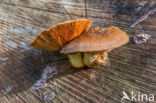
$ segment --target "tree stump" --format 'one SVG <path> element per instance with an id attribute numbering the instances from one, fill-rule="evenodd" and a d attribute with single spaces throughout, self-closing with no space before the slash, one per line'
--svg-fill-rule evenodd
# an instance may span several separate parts
<path id="1" fill-rule="evenodd" d="M 130 25 L 134 23 L 137 19 L 152 9 L 156 8 L 156 1 L 154 0 L 113 0 L 63 0 L 1 0 L 0 3 L 0 99 L 1 103 L 41 103 L 45 102 L 64 103 L 124 103 L 128 102 L 130 103 L 133 101 L 122 100 L 124 90 L 130 97 L 131 92 L 137 93 L 139 92 L 143 94 L 156 94 L 156 34 L 156 13 L 151 15 L 145 20 L 137 24 L 134 28 L 130 28 Z M 87 18 L 93 21 L 92 27 L 99 27 L 103 28 L 112 25 L 117 26 L 124 31 L 131 37 L 137 34 L 142 33 L 150 34 L 151 38 L 146 43 L 139 45 L 136 44 L 131 41 L 126 45 L 109 52 L 109 57 L 111 65 L 109 67 L 91 68 L 87 68 L 77 69 L 72 67 L 66 56 L 59 53 L 59 51 L 55 52 L 50 52 L 30 47 L 29 44 L 38 33 L 56 24 L 67 21 L 72 20 L 68 14 L 69 13 L 73 19 L 77 19 L 86 18 L 87 13 Z M 37 80 L 41 78 L 43 71 L 47 66 L 56 66 L 58 73 L 46 82 L 54 83 L 54 87 L 47 87 L 36 90 L 28 90 Z M 44 101 L 43 96 L 53 92 L 56 96 L 49 101 Z M 86 9 L 85 6 L 85 1 L 86 3 Z"/>

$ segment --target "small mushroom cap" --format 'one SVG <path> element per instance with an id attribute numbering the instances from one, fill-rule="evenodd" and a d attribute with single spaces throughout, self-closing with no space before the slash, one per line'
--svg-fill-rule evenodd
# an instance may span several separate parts
<path id="1" fill-rule="evenodd" d="M 38 35 L 36 37 L 31 43 L 30 45 L 36 48 L 45 49 L 43 50 L 53 51 L 58 50 L 66 43 L 82 34 L 83 32 L 87 32 L 90 27 L 92 23 L 92 21 L 91 20 L 83 19 L 79 19 L 75 20 L 67 22 L 62 23 L 54 26 L 50 28 L 49 29 L 42 32 Z"/>
<path id="2" fill-rule="evenodd" d="M 111 50 L 115 48 L 117 48 L 129 42 L 129 36 L 124 32 L 117 27 L 113 26 L 110 26 L 110 27 L 102 29 L 100 28 L 92 28 L 92 29 L 88 31 L 88 33 L 84 35 L 84 34 L 75 39 L 68 43 L 62 48 L 61 53 L 68 54 L 68 53 L 83 52 L 91 52 L 104 51 Z"/>

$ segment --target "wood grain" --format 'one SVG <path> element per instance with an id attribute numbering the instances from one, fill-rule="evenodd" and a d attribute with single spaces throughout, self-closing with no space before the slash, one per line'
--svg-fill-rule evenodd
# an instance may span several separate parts
<path id="1" fill-rule="evenodd" d="M 93 20 L 93 27 L 106 27 L 110 25 L 114 25 L 125 31 L 132 38 L 135 34 L 144 33 L 150 34 L 152 37 L 144 44 L 139 45 L 135 44 L 131 41 L 127 45 L 109 52 L 109 56 L 111 64 L 109 67 L 91 68 L 76 69 L 71 66 L 66 56 L 61 54 L 59 52 L 50 52 L 33 48 L 25 52 L 19 52 L 23 49 L 22 42 L 30 48 L 29 44 L 38 33 L 52 26 L 65 21 L 71 20 L 70 16 L 67 14 L 66 9 L 71 14 L 74 19 L 85 18 L 85 0 L 10 0 L 0 0 L 0 58 L 8 57 L 8 60 L 4 62 L 0 61 L 0 99 L 1 103 L 42 103 L 46 102 L 53 103 L 126 103 L 129 101 L 120 101 L 123 95 L 122 92 L 125 91 L 129 94 L 133 91 L 135 92 L 139 91 L 143 93 L 151 94 L 152 93 L 156 95 L 156 37 L 156 13 L 148 17 L 148 18 L 131 29 L 129 28 L 132 23 L 148 11 L 156 7 L 156 0 L 144 0 L 148 1 L 145 5 L 141 5 L 141 0 L 101 0 L 87 0 L 87 15 L 88 19 Z M 40 77 L 43 71 L 46 66 L 57 66 L 58 74 L 47 81 L 55 83 L 55 87 L 44 88 L 37 90 L 28 90 Z M 42 97 L 52 92 L 55 92 L 55 97 L 50 101 L 44 101 Z M 12 90 L 6 95 L 3 94 L 8 86 L 13 86 Z"/>

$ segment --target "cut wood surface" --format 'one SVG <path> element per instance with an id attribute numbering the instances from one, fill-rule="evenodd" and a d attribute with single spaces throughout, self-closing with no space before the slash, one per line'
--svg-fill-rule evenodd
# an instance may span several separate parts
<path id="1" fill-rule="evenodd" d="M 0 0 L 0 103 L 43 103 L 47 102 L 52 103 L 131 103 L 131 101 L 120 100 L 122 99 L 124 90 L 129 95 L 133 92 L 137 94 L 139 91 L 143 94 L 154 94 L 156 97 L 156 12 L 140 23 L 137 24 L 134 28 L 130 28 L 130 25 L 134 23 L 138 18 L 142 16 L 150 10 L 156 8 L 156 1 L 154 0 L 130 0 L 86 0 L 87 18 L 93 21 L 92 27 L 99 27 L 103 28 L 112 25 L 117 26 L 128 34 L 132 38 L 135 34 L 145 33 L 151 35 L 151 37 L 146 43 L 139 45 L 135 44 L 132 40 L 127 44 L 108 53 L 111 65 L 107 67 L 77 69 L 72 67 L 68 60 L 66 55 L 60 54 L 59 51 L 55 52 L 50 52 L 30 47 L 29 44 L 37 34 L 45 30 L 54 25 L 67 21 L 72 20 L 68 14 L 69 13 L 73 19 L 79 19 L 86 18 L 85 11 L 85 0 Z M 46 82 L 49 83 L 54 83 L 54 87 L 47 87 L 36 90 L 29 90 L 29 88 L 41 78 L 43 71 L 47 66 L 51 67 L 56 66 L 58 73 Z M 55 93 L 54 99 L 47 101 L 42 98 L 50 93 Z M 144 101 L 141 103 L 149 103 Z"/>

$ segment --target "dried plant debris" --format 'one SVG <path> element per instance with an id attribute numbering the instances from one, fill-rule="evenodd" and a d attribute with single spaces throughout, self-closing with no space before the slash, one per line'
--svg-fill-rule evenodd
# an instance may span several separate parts
<path id="1" fill-rule="evenodd" d="M 25 48 L 19 51 L 22 53 L 30 50 L 33 48 Z"/>
<path id="2" fill-rule="evenodd" d="M 29 88 L 29 90 L 32 90 L 46 87 L 51 87 L 55 85 L 52 83 L 48 84 L 46 83 L 47 79 L 51 78 L 53 75 L 57 74 L 57 72 L 56 67 L 50 67 L 48 66 L 44 69 L 41 79 L 37 81 L 34 85 Z"/>
<path id="3" fill-rule="evenodd" d="M 143 15 L 143 16 L 136 20 L 137 21 L 130 26 L 131 28 L 135 27 L 135 25 L 143 21 L 148 18 L 148 16 L 155 13 L 156 12 L 156 8 L 155 8 L 151 10 L 147 13 Z"/>
<path id="4" fill-rule="evenodd" d="M 54 98 L 54 93 L 50 93 L 50 94 L 43 97 L 43 100 L 48 101 Z"/>
<path id="5" fill-rule="evenodd" d="M 0 65 L 5 65 L 8 60 L 8 58 L 6 57 L 1 57 L 0 60 Z"/>
<path id="6" fill-rule="evenodd" d="M 19 51 L 22 52 L 20 53 L 25 52 L 31 50 L 32 48 L 24 42 L 20 42 L 20 47 L 23 49 Z"/>
<path id="7" fill-rule="evenodd" d="M 133 41 L 137 44 L 139 44 L 146 43 L 146 42 L 151 36 L 152 35 L 144 34 L 137 34 L 139 35 L 135 35 L 133 39 Z"/>
<path id="8" fill-rule="evenodd" d="M 0 61 L 4 62 L 8 60 L 8 58 L 6 57 L 2 57 L 4 58 L 0 58 Z"/>
<path id="9" fill-rule="evenodd" d="M 3 43 L 9 47 L 13 48 L 17 48 L 17 44 L 14 42 L 10 40 L 8 40 L 5 42 Z"/>
<path id="10" fill-rule="evenodd" d="M 148 12 L 149 16 L 150 15 L 155 13 L 156 12 L 156 8 L 153 9 Z"/>
<path id="11" fill-rule="evenodd" d="M 7 87 L 7 88 L 3 94 L 6 95 L 12 90 L 13 86 L 11 86 Z"/>

